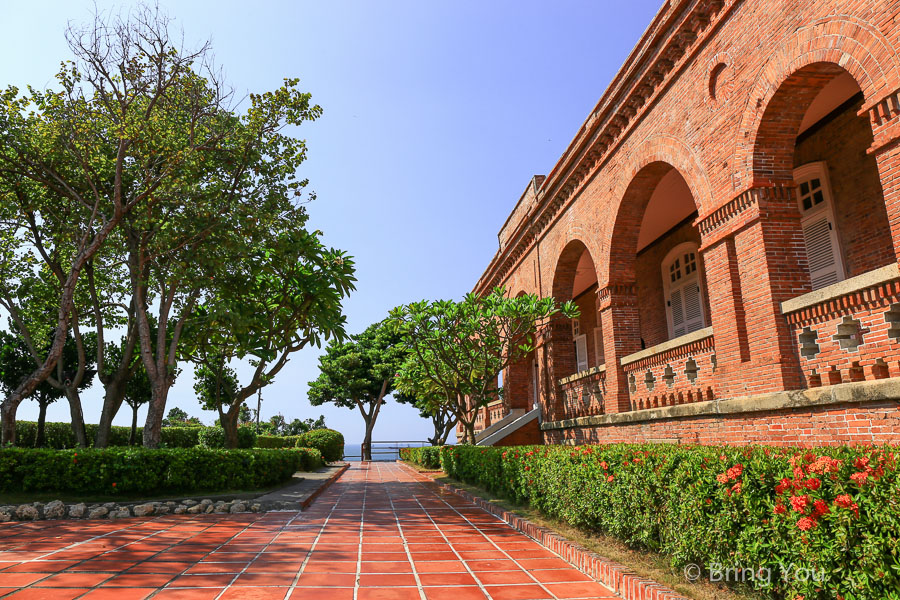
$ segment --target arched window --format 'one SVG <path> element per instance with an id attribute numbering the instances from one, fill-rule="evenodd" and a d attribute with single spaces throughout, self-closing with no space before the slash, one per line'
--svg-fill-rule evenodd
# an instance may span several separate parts
<path id="1" fill-rule="evenodd" d="M 797 198 L 812 287 L 813 291 L 845 279 L 833 209 L 833 201 L 826 162 L 820 161 L 802 165 L 794 170 L 794 179 L 797 186 Z"/>
<path id="2" fill-rule="evenodd" d="M 662 262 L 663 285 L 666 299 L 666 308 L 670 339 L 701 329 L 705 326 L 705 320 L 699 272 L 700 262 L 697 244 L 686 242 L 677 246 L 670 251 Z"/>

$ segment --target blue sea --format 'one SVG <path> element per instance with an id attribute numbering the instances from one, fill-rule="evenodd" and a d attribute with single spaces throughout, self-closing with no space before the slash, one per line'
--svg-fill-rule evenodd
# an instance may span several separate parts
<path id="1" fill-rule="evenodd" d="M 399 447 L 404 446 L 420 446 L 425 444 L 419 443 L 403 443 L 391 442 L 380 444 L 374 441 L 372 456 L 373 461 L 396 461 L 399 457 Z M 357 443 L 356 444 L 346 443 L 344 450 L 345 460 L 352 461 L 357 460 L 361 460 L 361 444 Z"/>

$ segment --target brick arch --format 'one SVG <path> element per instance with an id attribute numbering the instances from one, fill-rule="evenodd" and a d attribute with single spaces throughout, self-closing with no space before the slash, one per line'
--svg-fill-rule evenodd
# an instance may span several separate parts
<path id="1" fill-rule="evenodd" d="M 573 238 L 566 241 L 563 247 L 557 254 L 557 261 L 555 266 L 551 291 L 553 297 L 559 301 L 567 301 L 572 299 L 573 290 L 577 265 L 583 253 L 587 251 L 594 266 L 596 276 L 597 264 L 595 258 L 596 254 L 592 253 L 590 249 L 585 242 L 577 238 Z"/>
<path id="2" fill-rule="evenodd" d="M 615 211 L 616 215 L 609 238 L 608 253 L 602 257 L 598 277 L 601 288 L 610 284 L 632 284 L 636 281 L 634 264 L 642 219 L 649 199 L 660 180 L 672 169 L 677 170 L 687 184 L 698 211 L 701 215 L 713 205 L 711 190 L 707 176 L 693 152 L 682 141 L 666 136 L 658 136 L 647 140 L 631 153 L 613 195 L 619 199 Z"/>
<path id="3" fill-rule="evenodd" d="M 784 151 L 778 152 L 776 146 L 790 133 L 795 121 L 798 128 L 806 109 L 819 90 L 839 72 L 846 71 L 854 78 L 862 91 L 868 105 L 890 91 L 889 82 L 900 80 L 900 63 L 889 41 L 868 23 L 842 14 L 822 19 L 798 30 L 775 51 L 760 72 L 748 95 L 734 151 L 734 189 L 792 180 L 784 165 Z"/>

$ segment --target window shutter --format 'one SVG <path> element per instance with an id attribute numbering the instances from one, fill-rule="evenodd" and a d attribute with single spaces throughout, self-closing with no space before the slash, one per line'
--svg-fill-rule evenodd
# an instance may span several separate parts
<path id="1" fill-rule="evenodd" d="M 682 287 L 684 306 L 685 328 L 685 333 L 689 333 L 703 328 L 703 315 L 701 301 L 702 303 L 699 285 L 695 280 Z"/>
<path id="2" fill-rule="evenodd" d="M 682 288 L 676 288 L 671 291 L 670 296 L 670 307 L 671 311 L 674 337 L 680 336 L 686 334 L 682 297 Z"/>
<path id="3" fill-rule="evenodd" d="M 588 369 L 587 348 L 587 342 L 586 335 L 582 334 L 575 338 L 576 357 L 576 371 L 581 372 Z"/>
<path id="4" fill-rule="evenodd" d="M 602 327 L 595 327 L 593 331 L 594 338 L 595 354 L 595 362 L 596 366 L 600 366 L 604 363 L 603 350 Z"/>
<path id="5" fill-rule="evenodd" d="M 827 214 L 820 213 L 817 218 L 807 220 L 802 224 L 810 275 L 813 291 L 837 282 L 842 279 L 837 253 L 837 243 L 836 236 Z"/>

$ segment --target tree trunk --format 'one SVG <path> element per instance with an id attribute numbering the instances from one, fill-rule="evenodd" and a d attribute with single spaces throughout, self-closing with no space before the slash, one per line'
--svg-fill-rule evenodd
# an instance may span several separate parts
<path id="1" fill-rule="evenodd" d="M 0 430 L 2 430 L 2 446 L 14 445 L 16 441 L 16 426 L 15 426 L 17 403 L 12 401 L 8 398 L 0 404 Z"/>
<path id="2" fill-rule="evenodd" d="M 148 412 L 143 432 L 143 446 L 149 448 L 157 448 L 161 441 L 161 429 L 167 400 L 167 396 L 170 386 L 165 383 L 159 383 L 153 382 L 151 400 L 148 406 Z"/>
<path id="3" fill-rule="evenodd" d="M 71 425 L 75 436 L 76 442 L 79 447 L 87 447 L 87 442 L 82 407 L 79 394 L 74 388 L 66 387 L 65 391 L 70 407 Z"/>
<path id="4" fill-rule="evenodd" d="M 39 415 L 35 443 L 35 447 L 40 448 L 45 445 L 45 424 L 47 407 L 49 403 L 39 400 Z"/>
<path id="5" fill-rule="evenodd" d="M 474 420 L 468 422 L 460 419 L 460 422 L 463 426 L 464 432 L 464 436 L 462 442 L 464 444 L 475 445 L 476 441 L 475 437 L 475 433 Z"/>
<path id="6" fill-rule="evenodd" d="M 135 446 L 137 442 L 137 433 L 138 411 L 140 405 L 136 404 L 130 408 L 132 408 L 133 414 L 129 444 L 131 446 Z"/>
<path id="7" fill-rule="evenodd" d="M 220 410 L 220 422 L 223 428 L 225 435 L 225 442 L 226 448 L 233 449 L 238 447 L 238 441 L 237 422 L 238 412 L 230 410 L 226 413 L 222 413 Z"/>
<path id="8" fill-rule="evenodd" d="M 366 420 L 364 441 L 362 447 L 362 461 L 372 461 L 372 456 L 371 451 L 372 435 L 375 420 L 371 418 L 367 418 Z"/>
<path id="9" fill-rule="evenodd" d="M 112 422 L 123 402 L 125 390 L 126 379 L 111 381 L 105 388 L 104 400 L 95 441 L 95 448 L 108 448 Z"/>

